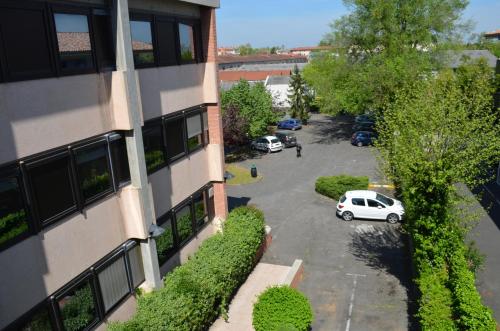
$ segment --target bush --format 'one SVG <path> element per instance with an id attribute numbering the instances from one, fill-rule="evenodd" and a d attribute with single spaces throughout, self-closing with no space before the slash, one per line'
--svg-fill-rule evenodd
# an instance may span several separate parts
<path id="1" fill-rule="evenodd" d="M 340 175 L 336 176 L 319 177 L 316 181 L 315 188 L 316 192 L 331 198 L 337 200 L 339 199 L 341 195 L 350 190 L 364 190 L 368 188 L 369 178 L 366 176 L 359 176 Z"/>
<path id="2" fill-rule="evenodd" d="M 264 217 L 261 211 L 251 207 L 238 207 L 231 212 L 225 224 L 223 233 L 219 233 L 204 241 L 200 248 L 188 262 L 178 267 L 165 278 L 165 286 L 160 290 L 141 296 L 138 300 L 138 307 L 136 315 L 128 322 L 110 324 L 110 330 L 130 331 L 135 330 L 206 330 L 220 314 L 226 312 L 228 302 L 233 294 L 246 279 L 248 275 L 254 267 L 256 254 L 264 239 L 265 232 L 264 225 Z"/>
<path id="3" fill-rule="evenodd" d="M 300 292 L 288 286 L 274 286 L 269 288 L 260 295 L 253 309 L 253 325 L 256 331 L 280 331 L 289 330 L 304 331 L 309 330 L 313 321 L 313 314 L 311 306 L 307 298 Z"/>

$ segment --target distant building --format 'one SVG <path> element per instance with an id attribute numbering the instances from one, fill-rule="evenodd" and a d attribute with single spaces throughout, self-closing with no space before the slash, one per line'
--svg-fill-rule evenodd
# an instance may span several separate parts
<path id="1" fill-rule="evenodd" d="M 218 56 L 219 70 L 225 70 L 233 68 L 238 68 L 241 66 L 251 64 L 267 64 L 300 63 L 307 63 L 308 61 L 307 57 L 298 55 L 290 55 L 268 54 L 256 54 L 258 55 L 238 56 Z"/>
<path id="2" fill-rule="evenodd" d="M 288 74 L 288 76 L 268 76 L 265 82 L 266 89 L 272 94 L 273 98 L 273 106 L 283 108 L 289 108 L 290 106 L 289 99 L 288 101 L 289 86 L 291 78 Z"/>
<path id="3" fill-rule="evenodd" d="M 451 50 L 446 52 L 446 58 L 447 66 L 453 69 L 457 68 L 461 65 L 473 61 L 477 60 L 482 59 L 486 60 L 488 66 L 494 70 L 497 66 L 497 61 L 498 61 L 497 57 L 487 50 L 471 50 L 451 51 Z"/>
<path id="4" fill-rule="evenodd" d="M 316 52 L 322 52 L 332 50 L 332 46 L 314 46 L 310 47 L 301 47 L 293 48 L 289 50 L 289 54 L 295 55 L 299 55 L 303 56 L 310 57 L 311 53 Z"/>
<path id="5" fill-rule="evenodd" d="M 485 33 L 484 36 L 488 39 L 493 39 L 500 40 L 500 29 L 497 29 L 497 30 L 490 32 Z"/>
<path id="6" fill-rule="evenodd" d="M 235 55 L 239 55 L 239 50 L 235 47 L 219 47 L 218 50 L 218 56 Z"/>

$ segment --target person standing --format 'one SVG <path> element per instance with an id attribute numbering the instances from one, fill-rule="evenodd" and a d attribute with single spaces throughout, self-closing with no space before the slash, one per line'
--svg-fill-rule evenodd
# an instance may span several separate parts
<path id="1" fill-rule="evenodd" d="M 297 158 L 300 158 L 301 157 L 301 153 L 302 147 L 298 142 L 296 145 L 296 154 Z"/>

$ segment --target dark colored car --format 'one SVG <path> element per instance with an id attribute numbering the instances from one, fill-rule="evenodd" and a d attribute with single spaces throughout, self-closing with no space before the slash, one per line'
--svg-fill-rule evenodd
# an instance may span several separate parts
<path id="1" fill-rule="evenodd" d="M 371 114 L 363 114 L 355 117 L 355 123 L 368 122 L 375 122 L 375 116 Z"/>
<path id="2" fill-rule="evenodd" d="M 352 135 L 351 140 L 351 144 L 355 145 L 359 147 L 363 146 L 372 145 L 374 141 L 377 137 L 377 134 L 373 132 L 367 131 L 357 131 Z"/>
<path id="3" fill-rule="evenodd" d="M 296 146 L 297 142 L 297 141 L 296 137 L 294 133 L 281 131 L 277 131 L 273 134 L 281 141 L 285 148 Z"/>
<path id="4" fill-rule="evenodd" d="M 291 118 L 293 119 L 289 119 L 281 121 L 277 124 L 277 128 L 280 129 L 284 129 L 295 130 L 300 129 L 302 128 L 300 120 Z"/>
<path id="5" fill-rule="evenodd" d="M 355 124 L 354 125 L 352 129 L 354 132 L 359 131 L 374 131 L 375 129 L 375 122 L 370 121 L 366 121 L 364 122 L 359 122 Z"/>

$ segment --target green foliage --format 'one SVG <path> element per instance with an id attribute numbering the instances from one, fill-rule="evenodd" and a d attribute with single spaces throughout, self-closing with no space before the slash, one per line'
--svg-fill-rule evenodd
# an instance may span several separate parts
<path id="1" fill-rule="evenodd" d="M 464 243 L 467 227 L 464 219 L 457 214 L 457 206 L 467 203 L 456 189 L 457 182 L 475 186 L 487 179 L 486 172 L 490 165 L 499 163 L 500 152 L 496 146 L 500 145 L 499 112 L 493 110 L 492 95 L 495 83 L 493 73 L 482 63 L 460 67 L 455 72 L 445 71 L 409 85 L 397 93 L 396 98 L 386 109 L 383 122 L 378 124 L 379 138 L 377 142 L 383 160 L 382 164 L 386 174 L 399 186 L 407 217 L 405 225 L 414 244 L 413 259 L 418 275 L 416 281 L 421 294 L 418 316 L 423 330 L 495 330 L 495 323 L 489 309 L 483 306 L 474 283 L 474 273 L 467 259 L 470 255 Z"/>
<path id="2" fill-rule="evenodd" d="M 283 49 L 284 49 L 284 46 L 274 46 L 268 47 L 254 48 L 248 43 L 238 46 L 237 48 L 239 52 L 239 55 L 243 56 L 247 55 L 262 54 L 276 54 L 278 50 Z"/>
<path id="3" fill-rule="evenodd" d="M 305 123 L 306 123 L 309 118 L 310 104 L 312 98 L 307 88 L 304 80 L 301 75 L 297 66 L 295 66 L 292 74 L 288 92 L 290 92 L 288 96 L 290 104 L 290 116 L 293 118 L 298 118 Z"/>
<path id="4" fill-rule="evenodd" d="M 21 211 L 11 213 L 6 215 L 0 219 L 0 244 L 1 244 L 27 231 L 28 229 L 28 224 L 26 218 L 26 214 L 24 210 L 19 210 Z"/>
<path id="5" fill-rule="evenodd" d="M 256 331 L 267 331 L 290 330 L 304 331 L 309 330 L 313 321 L 313 312 L 310 304 L 307 298 L 297 290 L 287 286 L 274 286 L 269 288 L 261 294 L 259 296 L 253 308 L 253 325 Z"/>
<path id="6" fill-rule="evenodd" d="M 94 320 L 95 316 L 94 300 L 90 286 L 88 283 L 86 286 L 75 291 L 74 295 L 68 298 L 61 310 L 62 318 L 65 330 L 70 331 L 77 331 L 82 330 Z"/>
<path id="7" fill-rule="evenodd" d="M 110 330 L 130 331 L 135 330 L 177 330 L 181 331 L 206 330 L 220 313 L 225 313 L 230 299 L 239 286 L 244 282 L 256 263 L 256 254 L 265 236 L 263 212 L 251 207 L 240 207 L 232 211 L 224 225 L 223 233 L 219 233 L 204 241 L 198 250 L 190 260 L 183 265 L 178 267 L 165 278 L 165 286 L 161 289 L 150 294 L 146 294 L 139 298 L 137 313 L 130 321 L 123 323 L 114 323 L 109 325 Z"/>
<path id="8" fill-rule="evenodd" d="M 166 262 L 168 258 L 168 254 L 173 247 L 174 243 L 173 239 L 173 235 L 172 228 L 169 226 L 162 235 L 156 238 L 155 241 L 156 241 L 157 253 L 160 266 L 161 265 Z"/>
<path id="9" fill-rule="evenodd" d="M 146 160 L 147 171 L 150 172 L 155 170 L 159 167 L 165 163 L 165 156 L 162 150 L 151 150 L 145 152 L 145 162 Z"/>
<path id="10" fill-rule="evenodd" d="M 359 176 L 339 175 L 337 176 L 330 176 L 320 177 L 316 180 L 315 187 L 316 192 L 331 198 L 337 200 L 339 199 L 341 195 L 350 190 L 367 190 L 369 182 L 369 178 L 365 176 Z"/>
<path id="11" fill-rule="evenodd" d="M 82 185 L 82 190 L 86 198 L 90 198 L 110 188 L 111 184 L 110 183 L 110 177 L 108 172 L 99 175 L 95 173 L 88 177 L 84 178 Z"/>
<path id="12" fill-rule="evenodd" d="M 234 85 L 230 90 L 221 92 L 221 104 L 223 112 L 225 112 L 232 107 L 239 110 L 239 114 L 249 123 L 245 128 L 249 131 L 240 133 L 247 136 L 252 139 L 266 134 L 268 125 L 273 125 L 279 120 L 279 114 L 273 110 L 272 103 L 272 95 L 266 89 L 262 83 L 257 83 L 250 86 L 249 81 L 241 80 L 238 84 Z"/>
<path id="13" fill-rule="evenodd" d="M 179 217 L 177 221 L 177 229 L 180 241 L 184 241 L 187 238 L 191 236 L 193 230 L 192 227 L 191 215 L 192 214 L 188 213 Z"/>

